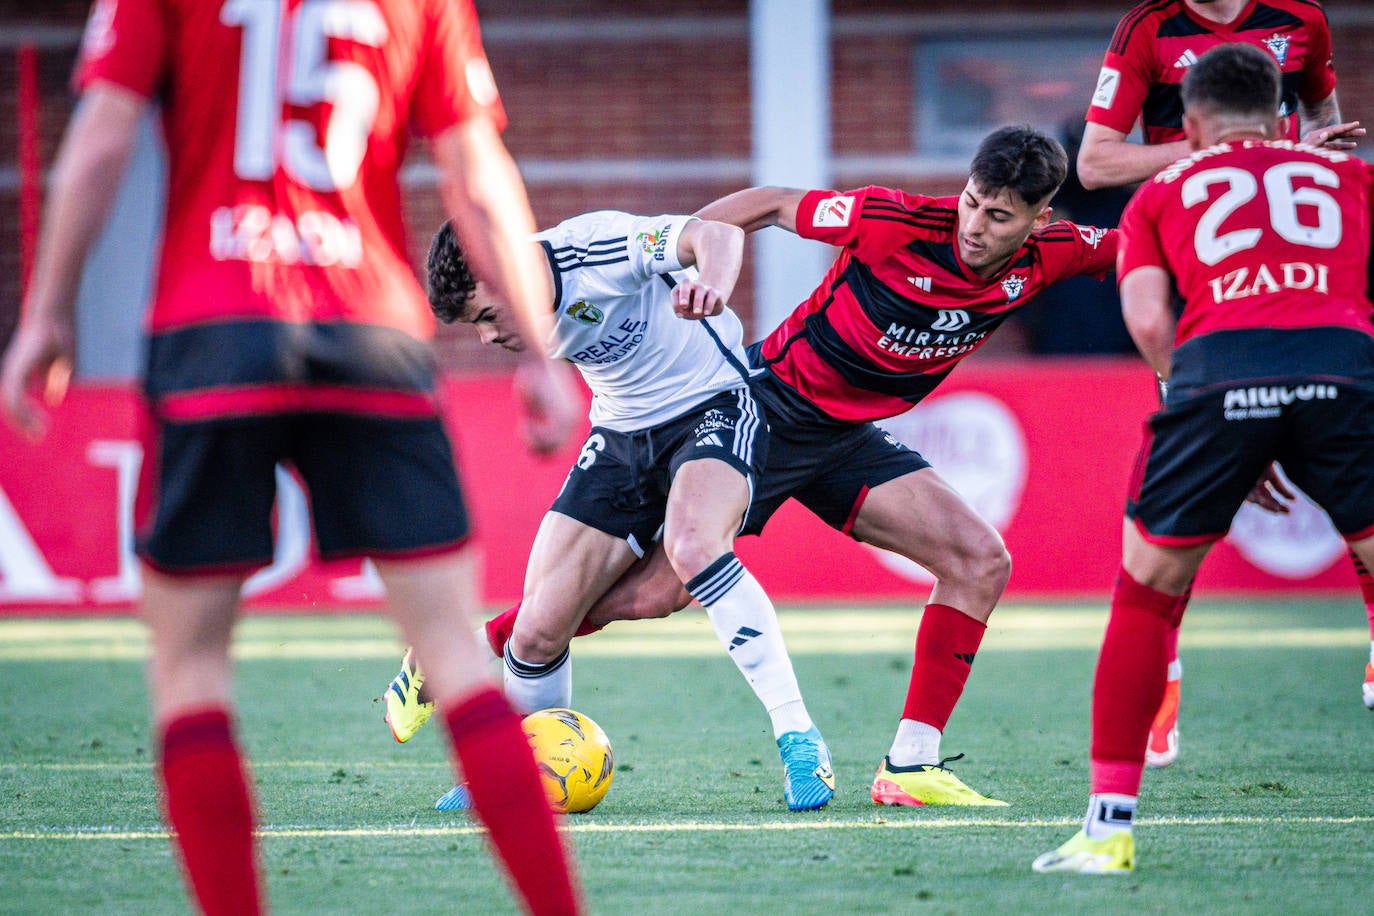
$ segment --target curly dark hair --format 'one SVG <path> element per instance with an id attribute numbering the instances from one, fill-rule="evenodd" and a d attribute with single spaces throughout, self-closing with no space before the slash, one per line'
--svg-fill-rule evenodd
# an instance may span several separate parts
<path id="1" fill-rule="evenodd" d="M 467 320 L 468 310 L 477 282 L 470 269 L 450 222 L 446 221 L 435 234 L 428 253 L 426 264 L 428 298 L 432 312 L 441 321 L 448 324 Z"/>
<path id="2" fill-rule="evenodd" d="M 1027 204 L 1036 205 L 1048 200 L 1065 180 L 1067 172 L 1067 155 L 1058 141 L 1027 125 L 1001 128 L 988 135 L 980 144 L 971 163 L 970 176 L 980 191 L 993 193 L 1004 190 L 1014 192 Z"/>

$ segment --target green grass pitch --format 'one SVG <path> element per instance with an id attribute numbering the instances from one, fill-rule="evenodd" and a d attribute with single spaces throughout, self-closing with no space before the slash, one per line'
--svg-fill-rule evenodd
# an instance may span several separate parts
<path id="1" fill-rule="evenodd" d="M 1363 613 L 1354 599 L 1323 602 L 1194 602 L 1183 632 L 1182 756 L 1174 768 L 1147 772 L 1137 835 L 1138 871 L 1124 879 L 1033 875 L 1029 861 L 1076 830 L 1086 798 L 1089 690 L 1106 604 L 1007 605 L 995 615 L 965 695 L 944 737 L 944 753 L 967 755 L 953 767 L 971 786 L 1012 803 L 1006 809 L 878 809 L 866 792 L 900 714 L 918 612 L 909 608 L 788 608 L 781 617 L 808 704 L 832 751 L 840 791 L 824 812 L 789 814 L 782 800 L 781 771 L 766 718 L 697 610 L 663 621 L 621 624 L 574 644 L 575 705 L 607 729 L 619 766 L 606 801 L 568 823 L 591 910 L 598 914 L 869 913 L 1372 913 L 1374 905 L 1374 715 L 1359 702 L 1359 685 L 1369 645 Z M 451 781 L 438 731 L 430 726 L 405 747 L 393 744 L 374 699 L 394 673 L 400 649 L 387 623 L 373 616 L 249 618 L 236 644 L 241 735 L 253 759 L 271 904 L 277 913 L 517 912 L 468 818 L 431 809 Z M 145 642 L 133 620 L 0 620 L 0 888 L 3 913 L 181 913 L 187 908 L 157 811 L 141 665 Z"/>

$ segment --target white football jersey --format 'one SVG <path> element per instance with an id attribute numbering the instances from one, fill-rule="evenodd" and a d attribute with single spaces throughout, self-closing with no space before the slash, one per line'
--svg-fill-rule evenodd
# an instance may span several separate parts
<path id="1" fill-rule="evenodd" d="M 552 266 L 555 288 L 553 325 L 547 342 L 552 356 L 569 360 L 579 369 L 593 394 L 590 415 L 592 424 L 625 433 L 651 427 L 678 416 L 716 394 L 745 385 L 749 369 L 743 347 L 743 328 L 739 317 L 727 307 L 720 315 L 698 321 L 679 318 L 672 309 L 671 290 L 678 282 L 698 277 L 696 267 L 683 268 L 677 257 L 678 236 L 693 217 L 669 215 L 645 217 L 618 211 L 596 211 L 578 215 L 536 235 Z"/>

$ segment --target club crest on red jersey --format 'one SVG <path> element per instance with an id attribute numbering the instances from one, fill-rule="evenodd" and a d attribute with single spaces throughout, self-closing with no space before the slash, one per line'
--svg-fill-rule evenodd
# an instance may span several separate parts
<path id="1" fill-rule="evenodd" d="M 1276 60 L 1281 67 L 1285 64 L 1289 48 L 1290 40 L 1289 36 L 1276 33 L 1275 34 L 1263 40 L 1263 42 L 1268 48 L 1274 56 Z"/>
<path id="2" fill-rule="evenodd" d="M 1010 302 L 1014 301 L 1020 296 L 1024 289 L 1026 281 L 1024 276 L 1013 274 L 1002 281 L 1001 285 L 1007 296 L 1007 301 Z"/>

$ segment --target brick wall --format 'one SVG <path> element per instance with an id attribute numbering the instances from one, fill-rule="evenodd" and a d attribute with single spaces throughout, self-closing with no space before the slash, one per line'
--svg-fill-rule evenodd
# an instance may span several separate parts
<path id="1" fill-rule="evenodd" d="M 748 183 L 749 130 L 747 0 L 666 0 L 653 5 L 601 0 L 477 0 L 492 63 L 511 119 L 506 141 L 526 172 L 537 220 L 543 226 L 583 210 L 608 206 L 640 212 L 687 211 Z M 915 63 L 920 42 L 925 35 L 984 34 L 1063 23 L 1105 31 L 1128 4 L 1062 0 L 1048 13 L 1039 2 L 984 0 L 973 7 L 961 0 L 832 0 L 833 146 L 839 157 L 835 184 L 887 183 L 931 193 L 954 193 L 963 183 L 959 169 L 934 172 L 913 157 Z M 14 45 L 21 30 L 42 38 L 43 159 L 49 166 L 71 103 L 66 88 L 74 50 L 52 40 L 54 29 L 77 30 L 89 5 L 79 0 L 0 0 L 0 306 L 0 341 L 7 340 L 17 313 L 18 245 L 14 118 Z M 1335 34 L 1344 114 L 1374 124 L 1374 26 L 1365 3 L 1326 3 Z M 413 259 L 419 266 L 430 233 L 442 218 L 434 190 L 420 181 L 407 189 Z M 470 332 L 447 330 L 440 346 L 446 363 L 479 367 L 502 363 L 503 355 L 477 346 Z M 753 314 L 748 266 L 735 302 L 747 318 Z M 1015 327 L 998 335 L 1014 350 Z M 423 161 L 423 146 L 417 146 L 413 159 Z"/>

